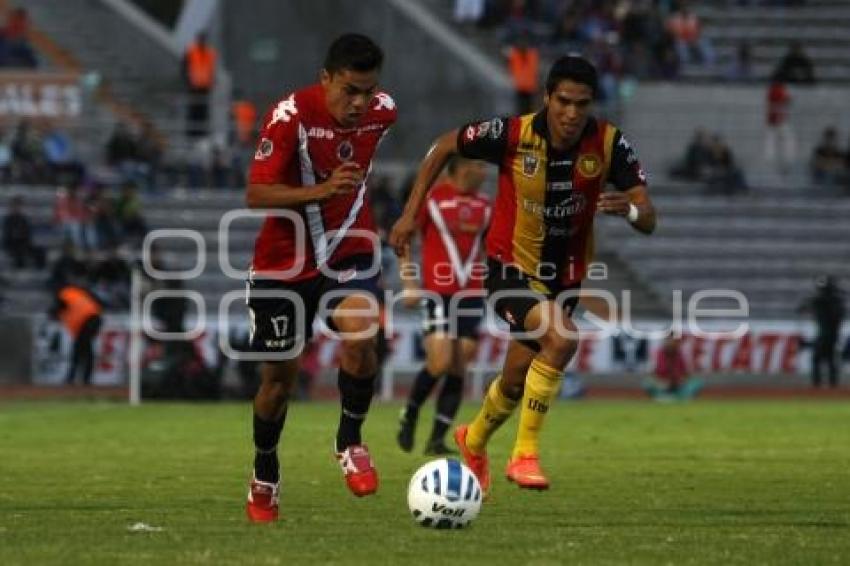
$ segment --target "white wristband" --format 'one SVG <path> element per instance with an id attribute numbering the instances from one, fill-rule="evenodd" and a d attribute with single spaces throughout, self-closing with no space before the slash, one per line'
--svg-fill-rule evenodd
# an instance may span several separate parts
<path id="1" fill-rule="evenodd" d="M 639 216 L 639 210 L 635 205 L 630 203 L 629 206 L 629 211 L 626 217 L 630 223 L 634 223 L 638 220 Z"/>

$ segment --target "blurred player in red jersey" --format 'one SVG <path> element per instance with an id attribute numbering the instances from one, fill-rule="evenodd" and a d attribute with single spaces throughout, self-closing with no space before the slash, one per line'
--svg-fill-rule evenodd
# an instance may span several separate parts
<path id="1" fill-rule="evenodd" d="M 377 89 L 384 53 L 369 37 L 348 33 L 335 40 L 328 50 L 318 83 L 285 96 L 265 115 L 250 173 L 246 201 L 252 209 L 282 209 L 297 216 L 297 221 L 271 214 L 266 219 L 257 238 L 248 289 L 252 350 L 270 354 L 261 367 L 261 384 L 254 401 L 254 440 L 256 452 L 247 508 L 248 517 L 254 521 L 271 521 L 277 519 L 280 481 L 277 448 L 300 363 L 300 352 L 312 336 L 313 321 L 317 314 L 343 338 L 338 381 L 341 413 L 334 449 L 349 488 L 357 497 L 375 493 L 379 482 L 369 451 L 361 438 L 361 426 L 369 410 L 377 372 L 376 333 L 378 328 L 379 246 L 373 219 L 366 203 L 366 183 L 374 153 L 397 116 L 393 98 Z"/>
<path id="2" fill-rule="evenodd" d="M 484 163 L 455 156 L 448 163 L 448 178 L 430 189 L 425 206 L 420 212 L 418 220 L 423 243 L 421 269 L 422 288 L 429 293 L 421 301 L 426 362 L 414 381 L 406 407 L 402 411 L 397 441 L 403 451 L 412 451 L 419 410 L 439 380 L 444 381 L 436 402 L 436 412 L 430 438 L 425 449 L 425 454 L 440 455 L 452 453 L 443 440 L 452 423 L 462 400 L 464 379 L 467 365 L 477 350 L 478 329 L 483 312 L 483 284 L 482 241 L 489 222 L 491 209 L 487 198 L 477 192 L 486 175 Z M 409 298 L 417 302 L 417 282 L 404 271 L 413 264 L 402 265 L 402 279 Z"/>
<path id="3" fill-rule="evenodd" d="M 490 385 L 482 408 L 471 424 L 457 428 L 454 436 L 465 460 L 478 477 L 486 493 L 490 482 L 486 445 L 492 435 L 520 404 L 520 415 L 516 441 L 505 472 L 508 479 L 523 488 L 546 489 L 550 483 L 539 464 L 539 433 L 552 401 L 557 397 L 564 369 L 577 349 L 577 330 L 570 318 L 593 251 L 593 219 L 597 212 L 625 217 L 637 231 L 649 234 L 655 229 L 655 212 L 647 192 L 645 176 L 631 145 L 616 127 L 590 114 L 598 85 L 596 69 L 582 57 L 568 56 L 556 60 L 548 74 L 543 109 L 536 113 L 469 124 L 440 136 L 423 160 L 405 210 L 393 228 L 389 241 L 400 255 L 404 253 L 416 228 L 416 218 L 431 184 L 452 154 L 489 161 L 499 166 L 499 186 L 487 239 L 488 272 L 485 285 L 495 312 L 506 321 L 515 335 L 510 341 L 502 373 Z M 607 184 L 613 185 L 616 191 L 602 192 Z"/>

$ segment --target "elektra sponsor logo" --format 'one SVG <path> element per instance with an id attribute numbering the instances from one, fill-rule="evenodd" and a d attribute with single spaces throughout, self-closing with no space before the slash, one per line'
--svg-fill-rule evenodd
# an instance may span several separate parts
<path id="1" fill-rule="evenodd" d="M 523 200 L 523 208 L 528 212 L 544 219 L 561 219 L 581 213 L 586 208 L 586 200 L 583 194 L 579 193 L 575 193 L 564 199 L 559 203 L 555 205 L 545 206 L 541 203 L 527 198 Z"/>

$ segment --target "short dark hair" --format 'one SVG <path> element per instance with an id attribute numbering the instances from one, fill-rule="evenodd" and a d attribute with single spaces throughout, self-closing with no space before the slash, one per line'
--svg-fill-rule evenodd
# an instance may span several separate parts
<path id="1" fill-rule="evenodd" d="M 383 61 L 383 50 L 371 39 L 364 35 L 353 33 L 348 33 L 337 38 L 329 47 L 324 63 L 323 68 L 330 74 L 343 70 L 352 70 L 360 72 L 366 72 L 381 68 Z"/>
<path id="2" fill-rule="evenodd" d="M 581 84 L 587 85 L 592 91 L 595 97 L 598 87 L 597 71 L 594 65 L 589 61 L 583 57 L 576 55 L 568 55 L 559 58 L 552 65 L 549 71 L 546 82 L 546 92 L 551 95 L 561 81 L 568 80 Z"/>

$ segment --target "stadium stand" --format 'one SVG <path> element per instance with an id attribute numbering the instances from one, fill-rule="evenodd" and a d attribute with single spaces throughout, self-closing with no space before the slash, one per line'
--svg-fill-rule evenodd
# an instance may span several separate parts
<path id="1" fill-rule="evenodd" d="M 683 76 L 691 79 L 699 77 L 722 78 L 722 69 L 732 63 L 738 46 L 745 40 L 752 46 L 753 79 L 767 80 L 794 41 L 801 43 L 814 64 L 816 80 L 820 82 L 850 82 L 850 39 L 846 31 L 850 21 L 850 4 L 837 0 L 810 0 L 803 5 L 775 8 L 764 6 L 739 6 L 732 2 L 714 6 L 703 6 L 698 9 L 705 26 L 705 34 L 714 43 L 718 56 L 718 66 L 715 70 L 701 68 L 696 66 L 683 69 Z"/>

